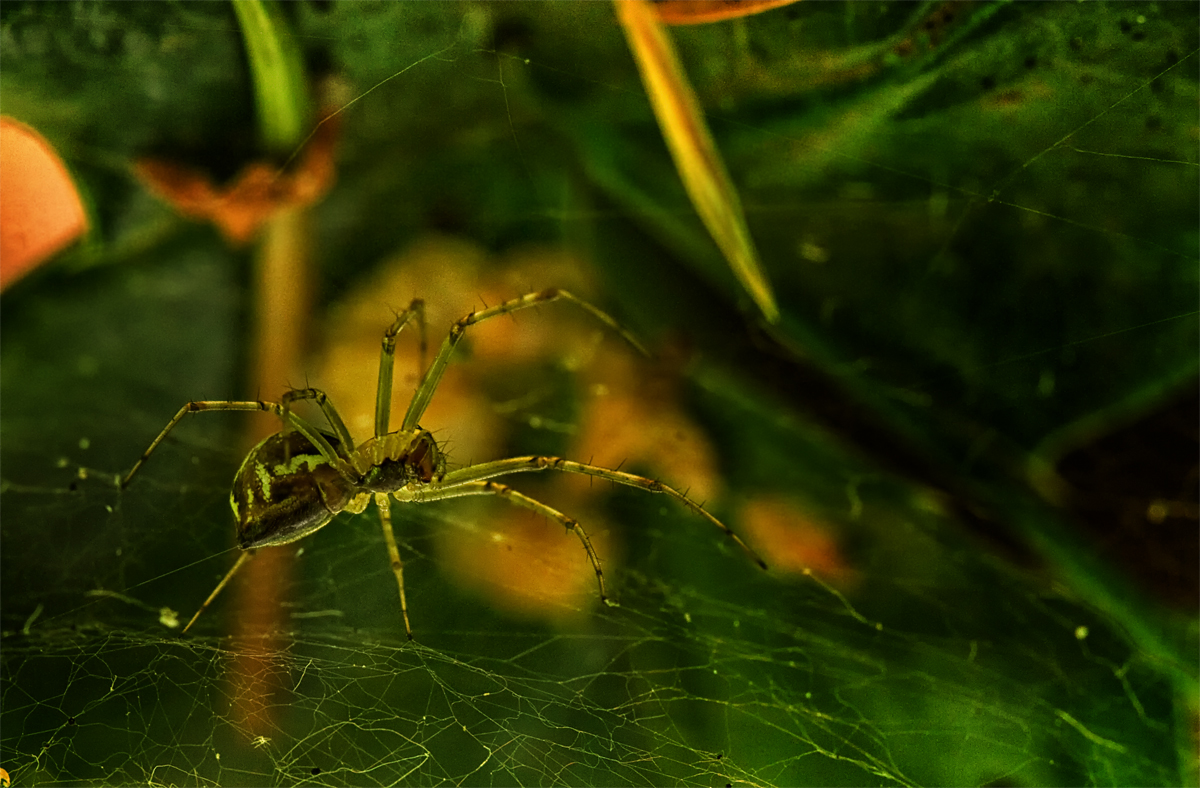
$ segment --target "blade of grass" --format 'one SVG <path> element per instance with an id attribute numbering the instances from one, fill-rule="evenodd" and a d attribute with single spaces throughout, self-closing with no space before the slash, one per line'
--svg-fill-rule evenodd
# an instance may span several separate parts
<path id="1" fill-rule="evenodd" d="M 300 142 L 308 114 L 306 89 L 300 53 L 277 6 L 256 0 L 235 0 L 232 4 L 242 30 L 255 89 L 261 142 L 272 155 L 287 155 Z"/>
<path id="2" fill-rule="evenodd" d="M 697 98 L 688 81 L 672 44 L 651 4 L 643 0 L 615 0 L 618 19 L 633 53 L 653 109 L 686 190 L 697 212 L 724 255 L 734 274 L 769 322 L 778 322 L 779 313 L 770 284 L 765 276 L 748 230 L 739 197 L 703 117 Z"/>

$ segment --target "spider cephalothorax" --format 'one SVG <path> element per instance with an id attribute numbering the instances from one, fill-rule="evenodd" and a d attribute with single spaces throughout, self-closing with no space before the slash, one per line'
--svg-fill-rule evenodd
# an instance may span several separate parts
<path id="1" fill-rule="evenodd" d="M 763 561 L 724 524 L 684 494 L 657 480 L 560 458 L 537 455 L 496 460 L 447 471 L 441 452 L 432 435 L 418 426 L 457 345 L 468 327 L 484 320 L 550 301 L 569 300 L 612 328 L 643 353 L 641 345 L 605 312 L 565 291 L 549 288 L 470 314 L 454 322 L 436 357 L 422 376 L 399 429 L 389 430 L 393 360 L 397 335 L 410 321 L 417 321 L 424 347 L 424 307 L 419 298 L 398 316 L 383 335 L 377 386 L 374 436 L 356 445 L 336 409 L 321 390 L 311 388 L 288 392 L 279 403 L 263 401 L 195 401 L 184 404 L 119 484 L 124 488 L 166 436 L 187 414 L 208 411 L 271 411 L 281 418 L 285 429 L 261 441 L 248 455 L 234 478 L 231 502 L 237 524 L 237 538 L 243 553 L 186 626 L 187 630 L 257 548 L 294 542 L 328 524 L 338 512 L 361 513 L 372 499 L 378 508 L 391 566 L 397 580 L 406 634 L 411 638 L 401 561 L 391 524 L 390 502 L 419 503 L 473 495 L 494 495 L 556 521 L 578 536 L 595 570 L 601 600 L 607 601 L 602 569 L 592 544 L 578 521 L 491 478 L 505 475 L 550 470 L 580 474 L 671 496 L 715 525 L 765 569 Z M 333 432 L 321 430 L 292 411 L 291 404 L 300 400 L 313 400 L 320 409 Z"/>
<path id="2" fill-rule="evenodd" d="M 362 473 L 359 487 L 374 493 L 392 493 L 410 485 L 431 483 L 436 476 L 444 475 L 444 461 L 432 434 L 417 427 L 416 430 L 400 431 L 367 440 L 352 453 L 352 465 Z"/>

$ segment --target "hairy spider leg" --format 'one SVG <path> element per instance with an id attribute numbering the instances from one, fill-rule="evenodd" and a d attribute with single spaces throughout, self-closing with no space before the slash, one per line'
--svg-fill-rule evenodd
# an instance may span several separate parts
<path id="1" fill-rule="evenodd" d="M 596 574 L 601 601 L 611 606 L 615 604 L 608 599 L 599 558 L 588 536 L 578 521 L 549 506 L 503 484 L 490 481 L 473 481 L 458 484 L 451 488 L 444 487 L 435 482 L 432 486 L 438 488 L 431 491 L 429 486 L 413 491 L 409 500 L 420 502 L 478 495 L 496 495 L 515 505 L 529 509 L 551 519 L 556 520 L 568 530 L 578 536 L 587 554 Z"/>
<path id="2" fill-rule="evenodd" d="M 412 301 L 408 307 L 399 314 L 384 334 L 381 347 L 377 389 L 375 417 L 375 437 L 381 437 L 389 432 L 390 411 L 393 382 L 393 364 L 397 335 L 411 320 L 416 319 L 419 335 L 419 360 L 418 375 L 424 375 L 427 346 L 427 342 L 424 301 L 418 298 Z"/>
<path id="3" fill-rule="evenodd" d="M 390 502 L 387 494 L 377 493 L 374 497 L 380 516 L 380 520 L 390 560 L 390 564 L 398 584 L 402 614 L 408 640 L 414 640 L 408 614 L 405 587 L 403 576 L 403 564 L 393 530 L 390 509 Z"/>
<path id="4" fill-rule="evenodd" d="M 185 627 L 181 630 L 181 634 L 185 634 L 233 578 L 256 553 L 257 549 L 252 548 L 241 552 L 239 558 L 201 605 Z M 365 494 L 359 494 L 341 511 L 359 515 L 364 510 L 370 498 Z M 405 614 L 405 621 L 407 626 L 406 600 L 401 585 L 401 598 L 402 610 Z M 390 513 L 381 508 L 384 513 L 385 521 L 390 523 Z M 385 527 L 385 537 L 390 535 L 390 525 Z M 388 539 L 390 546 L 394 548 L 394 540 Z"/>
<path id="5" fill-rule="evenodd" d="M 183 406 L 153 441 L 126 476 L 119 483 L 120 490 L 126 488 L 131 480 L 173 428 L 188 414 L 213 411 L 263 411 L 275 413 L 288 425 L 300 432 L 336 469 L 339 465 L 339 455 L 327 439 L 311 424 L 279 403 L 263 401 L 190 401 Z"/>
<path id="6" fill-rule="evenodd" d="M 549 456 L 535 455 L 505 459 L 472 465 L 449 472 L 440 478 L 412 492 L 401 490 L 393 493 L 400 501 L 402 494 L 412 496 L 411 500 L 425 501 L 454 496 L 445 494 L 453 489 L 498 476 L 515 473 L 551 470 L 590 476 L 655 493 L 662 493 L 674 498 L 693 512 L 703 517 L 720 529 L 730 540 L 734 542 L 762 569 L 767 569 L 766 562 L 732 530 L 700 505 L 677 490 L 659 481 L 628 473 Z"/>
<path id="7" fill-rule="evenodd" d="M 324 391 L 316 388 L 306 388 L 286 392 L 281 399 L 281 404 L 286 414 L 291 414 L 291 403 L 303 400 L 315 400 L 339 440 L 339 445 L 333 448 L 341 457 L 348 459 L 355 447 L 353 440 L 340 415 Z M 284 419 L 285 424 L 289 423 L 285 414 Z"/>
<path id="8" fill-rule="evenodd" d="M 559 300 L 571 301 L 617 332 L 636 349 L 644 355 L 649 355 L 643 345 L 613 318 L 597 307 L 565 290 L 551 288 L 512 299 L 494 307 L 471 313 L 455 322 L 430 366 L 425 373 L 406 412 L 401 430 L 408 431 L 416 427 L 428 406 L 444 373 L 455 348 L 460 341 L 467 327 L 491 318 L 507 314 L 543 303 Z"/>
<path id="9" fill-rule="evenodd" d="M 187 632 L 190 628 L 241 568 L 253 557 L 255 551 L 251 550 L 242 552 L 238 560 L 222 579 L 198 609 L 181 632 L 182 635 Z"/>

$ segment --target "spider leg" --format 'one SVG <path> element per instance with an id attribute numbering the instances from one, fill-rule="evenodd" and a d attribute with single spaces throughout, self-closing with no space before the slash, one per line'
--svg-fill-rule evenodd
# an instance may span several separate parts
<path id="1" fill-rule="evenodd" d="M 354 449 L 355 445 L 348 430 L 336 409 L 324 391 L 316 388 L 306 388 L 286 392 L 281 399 L 281 405 L 287 415 L 291 414 L 291 402 L 310 399 L 315 400 L 338 438 L 340 445 L 337 449 L 346 458 Z M 284 420 L 288 421 L 286 414 Z"/>
<path id="2" fill-rule="evenodd" d="M 414 299 L 407 308 L 400 313 L 384 334 L 381 347 L 375 414 L 375 437 L 381 437 L 389 432 L 390 411 L 393 380 L 393 367 L 396 339 L 401 330 L 412 320 L 416 319 L 420 337 L 420 354 L 418 374 L 423 374 L 427 349 L 424 304 L 423 299 Z"/>
<path id="3" fill-rule="evenodd" d="M 675 499 L 695 513 L 703 517 L 720 529 L 728 538 L 734 542 L 762 569 L 767 569 L 766 563 L 732 530 L 700 505 L 677 490 L 657 480 L 628 473 L 567 460 L 557 457 L 535 455 L 500 460 L 464 467 L 448 473 L 423 490 L 465 486 L 472 483 L 507 474 L 550 470 L 585 475 L 652 492 L 665 494 Z M 414 495 L 419 501 L 422 490 L 417 490 Z"/>
<path id="4" fill-rule="evenodd" d="M 208 597 L 202 604 L 180 633 L 185 634 L 199 617 L 207 608 L 230 581 L 233 577 L 254 555 L 254 550 L 242 552 L 238 560 L 218 584 Z"/>
<path id="5" fill-rule="evenodd" d="M 616 331 L 640 352 L 648 356 L 644 347 L 625 329 L 604 311 L 564 290 L 552 288 L 528 294 L 480 311 L 473 312 L 454 323 L 430 366 L 425 372 L 406 413 L 401 429 L 407 431 L 415 428 L 423 415 L 443 375 L 455 348 L 461 339 L 467 327 L 491 318 L 556 300 L 569 300 Z"/>
<path id="6" fill-rule="evenodd" d="M 413 637 L 408 614 L 405 587 L 403 576 L 403 565 L 393 531 L 390 510 L 390 502 L 386 494 L 375 494 L 375 501 L 380 514 L 380 520 L 390 560 L 390 564 L 398 584 L 402 614 L 408 639 L 412 641 Z"/>
<path id="7" fill-rule="evenodd" d="M 274 413 L 290 426 L 302 434 L 327 459 L 337 468 L 340 458 L 330 442 L 310 423 L 278 403 L 262 401 L 191 401 L 182 406 L 154 440 L 128 473 L 119 482 L 119 488 L 123 489 L 129 485 L 130 481 L 172 429 L 188 414 L 211 411 L 266 411 Z"/>
<path id="8" fill-rule="evenodd" d="M 609 605 L 613 605 L 607 595 L 599 558 L 586 533 L 576 520 L 553 508 L 500 483 L 488 481 L 476 481 L 459 484 L 449 489 L 437 483 L 423 487 L 411 494 L 411 500 L 422 502 L 477 495 L 496 495 L 515 505 L 529 509 L 562 524 L 567 530 L 575 533 L 581 541 L 595 572 L 601 601 Z"/>

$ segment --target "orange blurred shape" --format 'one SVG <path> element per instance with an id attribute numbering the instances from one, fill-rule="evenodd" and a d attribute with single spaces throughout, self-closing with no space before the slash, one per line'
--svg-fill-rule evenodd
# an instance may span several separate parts
<path id="1" fill-rule="evenodd" d="M 395 312 L 415 297 L 424 299 L 428 338 L 427 364 L 438 350 L 453 323 L 473 311 L 546 286 L 564 287 L 585 299 L 591 291 L 578 265 L 566 252 L 539 247 L 523 248 L 500 260 L 492 259 L 484 248 L 462 239 L 431 235 L 414 242 L 356 288 L 331 312 L 326 349 L 313 382 L 330 395 L 353 434 L 362 437 L 372 434 L 381 335 Z M 512 365 L 587 349 L 595 336 L 603 337 L 606 329 L 570 303 L 557 303 L 485 322 L 467 331 L 466 346 L 458 351 L 421 422 L 441 442 L 447 442 L 452 463 L 467 464 L 496 458 L 512 418 L 501 414 L 482 388 L 483 380 L 511 374 Z M 417 383 L 416 329 L 406 327 L 396 346 L 391 422 L 393 428 L 401 422 Z"/>
<path id="2" fill-rule="evenodd" d="M 680 405 L 680 373 L 686 354 L 671 364 L 661 358 L 648 365 L 613 331 L 570 303 L 554 303 L 485 322 L 468 330 L 466 343 L 449 366 L 420 424 L 434 433 L 452 468 L 505 457 L 508 436 L 540 408 L 537 377 L 528 378 L 532 403 L 513 406 L 489 393 L 489 383 L 531 373 L 521 365 L 549 361 L 574 371 L 582 408 L 575 436 L 563 450 L 563 457 L 606 467 L 647 468 L 700 503 L 720 494 L 722 485 L 712 441 Z M 330 314 L 327 346 L 311 383 L 326 391 L 355 436 L 372 434 L 381 335 L 394 313 L 417 295 L 425 300 L 430 362 L 452 323 L 473 311 L 545 287 L 562 287 L 583 298 L 594 298 L 586 267 L 564 249 L 542 246 L 521 247 L 496 260 L 483 248 L 461 239 L 430 235 L 410 245 L 349 294 Z M 495 606 L 524 617 L 563 623 L 594 609 L 597 593 L 594 571 L 578 538 L 554 522 L 494 499 L 454 503 L 455 520 L 462 527 L 439 530 L 439 553 L 459 584 L 487 597 Z M 504 482 L 580 521 L 603 563 L 616 576 L 620 550 L 602 520 L 588 513 L 588 502 L 611 491 L 612 485 L 584 476 L 554 473 L 538 481 L 519 477 Z M 407 327 L 397 342 L 390 427 L 399 425 L 417 382 L 416 331 Z M 676 506 L 678 517 L 689 517 L 685 507 Z"/>
<path id="3" fill-rule="evenodd" d="M 142 159 L 135 164 L 134 173 L 152 193 L 169 203 L 181 214 L 195 219 L 212 221 L 231 244 L 240 245 L 250 240 L 267 220 L 282 209 L 311 205 L 321 198 L 332 184 L 335 173 L 334 161 L 338 124 L 333 116 L 318 126 L 300 154 L 296 165 L 283 170 L 264 162 L 253 162 L 244 167 L 229 185 L 217 187 L 207 173 L 184 164 L 150 158 Z"/>
<path id="4" fill-rule="evenodd" d="M 845 561 L 829 525 L 818 519 L 788 498 L 777 496 L 762 496 L 751 500 L 742 507 L 737 523 L 746 538 L 761 554 L 773 571 L 797 574 L 811 573 L 842 588 L 855 584 L 857 574 Z"/>
<path id="5" fill-rule="evenodd" d="M 548 286 L 562 287 L 585 299 L 592 296 L 586 268 L 566 250 L 538 245 L 516 248 L 497 260 L 480 246 L 458 238 L 430 235 L 411 244 L 355 289 L 331 312 L 327 345 L 313 382 L 327 392 L 354 435 L 372 434 L 381 336 L 395 311 L 414 297 L 424 298 L 428 332 L 427 364 L 441 345 L 452 323 L 475 310 Z M 524 364 L 553 360 L 571 367 L 592 362 L 597 344 L 619 346 L 621 339 L 571 303 L 555 303 L 479 324 L 468 331 L 466 342 L 447 369 L 420 424 L 433 432 L 452 468 L 504 457 L 507 437 L 525 410 L 510 413 L 489 395 L 487 381 L 503 380 Z M 554 522 L 498 499 L 454 502 L 453 510 L 462 527 L 439 530 L 439 551 L 458 584 L 486 597 L 495 606 L 526 619 L 563 624 L 592 609 L 598 595 L 594 571 L 578 538 Z M 406 327 L 396 345 L 391 428 L 400 424 L 417 383 L 417 330 Z M 580 518 L 602 560 L 610 558 L 608 540 L 595 536 L 602 523 L 582 516 L 580 499 L 561 492 L 562 477 L 546 482 L 536 499 L 547 493 L 566 515 Z M 537 481 L 516 478 L 514 486 L 527 492 Z"/>
<path id="6" fill-rule="evenodd" d="M 659 18 L 663 23 L 678 25 L 711 23 L 756 14 L 778 7 L 791 4 L 799 0 L 663 0 L 654 4 Z"/>
<path id="7" fill-rule="evenodd" d="M 312 383 L 326 391 L 354 436 L 361 439 L 373 434 L 381 336 L 395 314 L 417 296 L 425 301 L 428 349 L 424 363 L 429 363 L 445 338 L 451 324 L 471 311 L 479 288 L 479 272 L 488 261 L 487 251 L 465 240 L 430 235 L 419 240 L 381 266 L 376 273 L 359 284 L 330 312 L 325 347 Z M 463 463 L 493 458 L 501 427 L 491 405 L 474 381 L 475 364 L 451 363 L 420 425 L 432 431 L 439 442 L 451 441 L 452 454 Z M 420 375 L 416 326 L 409 326 L 399 336 L 395 351 L 390 425 L 393 430 L 401 424 Z"/>
<path id="8" fill-rule="evenodd" d="M 83 235 L 88 229 L 87 219 L 78 193 L 64 164 L 47 141 L 31 128 L 8 117 L 0 117 L 0 252 L 0 289 L 4 288 L 55 253 Z"/>
<path id="9" fill-rule="evenodd" d="M 505 366 L 554 359 L 574 369 L 590 354 L 589 348 L 613 333 L 573 305 L 562 302 L 537 307 L 518 317 L 491 321 L 486 328 L 472 335 L 473 352 L 480 362 L 494 367 L 498 364 Z M 562 248 L 531 245 L 515 249 L 494 264 L 477 292 L 478 308 L 552 286 L 589 300 L 594 299 L 594 288 L 587 270 L 589 265 Z M 620 337 L 611 340 L 620 343 Z"/>
<path id="10" fill-rule="evenodd" d="M 441 535 L 442 546 L 449 557 L 446 563 L 461 585 L 486 596 L 491 605 L 529 619 L 564 622 L 588 613 L 599 600 L 595 572 L 578 537 L 556 522 L 523 510 L 504 511 L 505 501 L 493 501 L 475 510 L 472 519 L 478 526 L 461 529 L 449 529 Z M 603 562 L 612 549 L 601 523 L 592 518 L 590 522 L 580 521 Z"/>
<path id="11" fill-rule="evenodd" d="M 647 402 L 637 391 L 610 391 L 587 401 L 579 432 L 570 452 L 582 461 L 608 468 L 620 467 L 626 470 L 651 469 L 659 480 L 677 488 L 700 504 L 719 495 L 721 486 L 715 450 L 705 432 L 680 409 L 676 401 Z M 581 493 L 593 489 L 597 492 L 607 491 L 608 487 L 588 477 L 575 477 L 566 482 L 570 488 Z"/>

